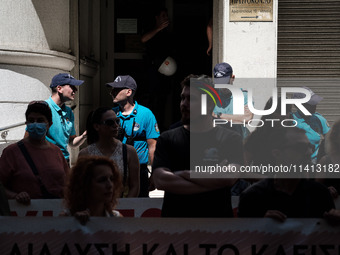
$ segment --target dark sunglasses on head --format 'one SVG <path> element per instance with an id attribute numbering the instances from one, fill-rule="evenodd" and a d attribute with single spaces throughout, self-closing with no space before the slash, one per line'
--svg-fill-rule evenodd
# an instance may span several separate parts
<path id="1" fill-rule="evenodd" d="M 28 106 L 29 105 L 38 104 L 48 105 L 49 104 L 45 101 L 39 100 L 37 101 L 33 101 L 29 102 Z"/>
<path id="2" fill-rule="evenodd" d="M 117 119 L 108 119 L 103 121 L 102 124 L 106 125 L 107 126 L 119 126 L 120 124 L 120 119 L 116 118 Z"/>

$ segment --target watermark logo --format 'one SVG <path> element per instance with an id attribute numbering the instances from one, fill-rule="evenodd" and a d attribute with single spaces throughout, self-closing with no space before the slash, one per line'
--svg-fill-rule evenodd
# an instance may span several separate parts
<path id="1" fill-rule="evenodd" d="M 286 109 L 287 104 L 295 105 L 304 115 L 313 115 L 302 105 L 308 102 L 312 96 L 310 91 L 304 88 L 292 87 L 281 87 L 281 115 L 283 116 L 287 114 Z M 232 85 L 224 84 L 214 84 L 213 90 L 216 92 L 214 88 L 221 89 L 226 89 L 230 91 L 233 98 L 233 115 L 244 115 L 244 96 L 241 89 Z M 272 105 L 270 109 L 264 110 L 255 109 L 254 105 L 253 94 L 253 88 L 247 88 L 248 94 L 248 100 L 247 104 L 250 110 L 253 114 L 260 115 L 269 115 L 275 112 L 277 108 L 278 101 L 278 97 L 277 88 L 272 88 Z M 202 115 L 207 115 L 207 98 L 205 94 L 201 94 L 201 111 Z M 307 96 L 303 98 L 289 98 L 286 96 L 290 93 L 302 93 Z M 207 93 L 212 97 L 213 97 L 211 93 Z M 216 105 L 216 102 L 214 98 L 213 99 Z"/>
<path id="2" fill-rule="evenodd" d="M 214 101 L 215 107 L 217 104 L 214 95 L 216 96 L 219 101 L 219 102 L 222 107 L 222 102 L 220 97 L 217 91 L 211 86 L 205 83 L 201 84 L 207 88 L 205 88 L 199 87 L 199 89 L 203 91 L 209 95 L 212 99 Z M 202 97 L 204 97 L 204 99 L 202 99 L 202 104 L 201 113 L 202 115 L 206 115 L 207 113 L 207 101 L 206 94 L 202 94 Z M 204 103 L 204 107 L 203 105 Z M 210 90 L 207 90 L 208 89 Z"/>

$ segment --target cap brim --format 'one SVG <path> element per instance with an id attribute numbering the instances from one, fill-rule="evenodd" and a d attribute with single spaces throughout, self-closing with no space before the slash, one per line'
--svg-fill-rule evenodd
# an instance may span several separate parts
<path id="1" fill-rule="evenodd" d="M 308 102 L 308 104 L 313 105 L 317 105 L 322 99 L 323 101 L 323 97 L 322 97 L 318 95 L 314 94 Z"/>
<path id="2" fill-rule="evenodd" d="M 125 86 L 125 84 L 121 84 L 117 82 L 112 82 L 114 83 L 108 83 L 107 82 L 106 87 L 115 88 L 121 88 L 125 89 L 124 88 L 133 90 L 134 91 L 138 88 L 133 88 Z"/>
<path id="3" fill-rule="evenodd" d="M 106 83 L 107 88 L 108 87 L 117 88 L 124 88 L 124 86 L 123 86 L 117 82 L 113 82 L 111 83 Z"/>
<path id="4" fill-rule="evenodd" d="M 106 83 L 106 87 L 113 87 L 113 83 Z"/>
<path id="5" fill-rule="evenodd" d="M 217 84 L 229 84 L 230 82 L 230 77 L 222 77 L 220 78 L 214 78 L 214 83 Z"/>
<path id="6" fill-rule="evenodd" d="M 83 80 L 71 79 L 69 83 L 69 85 L 78 86 L 82 85 L 84 82 Z"/>

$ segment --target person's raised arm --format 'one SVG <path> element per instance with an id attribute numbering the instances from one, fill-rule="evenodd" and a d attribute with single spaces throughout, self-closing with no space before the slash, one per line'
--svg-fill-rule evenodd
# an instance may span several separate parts
<path id="1" fill-rule="evenodd" d="M 82 135 L 78 136 L 76 136 L 74 135 L 69 137 L 69 145 L 72 147 L 77 147 L 83 144 L 85 141 L 87 137 L 87 131 L 84 131 Z"/>
<path id="2" fill-rule="evenodd" d="M 213 22 L 212 18 L 211 18 L 207 26 L 206 32 L 208 41 L 208 48 L 206 52 L 208 56 L 210 56 L 210 52 L 212 48 L 213 32 Z"/>
<path id="3" fill-rule="evenodd" d="M 169 20 L 167 18 L 159 19 L 156 18 L 156 24 L 155 28 L 149 31 L 142 35 L 141 39 L 142 43 L 145 43 L 151 39 L 159 32 L 165 28 L 168 27 L 169 23 Z"/>

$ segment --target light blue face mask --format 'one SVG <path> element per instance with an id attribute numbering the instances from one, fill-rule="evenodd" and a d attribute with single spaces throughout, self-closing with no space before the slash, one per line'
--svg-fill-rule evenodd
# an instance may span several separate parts
<path id="1" fill-rule="evenodd" d="M 30 137 L 36 139 L 40 139 L 46 135 L 47 131 L 47 124 L 45 123 L 39 123 L 35 122 L 33 123 L 28 123 L 26 129 L 27 133 L 28 132 Z"/>

